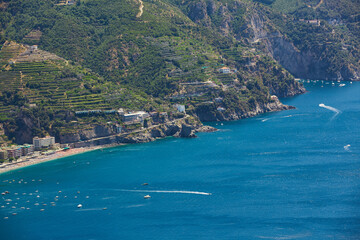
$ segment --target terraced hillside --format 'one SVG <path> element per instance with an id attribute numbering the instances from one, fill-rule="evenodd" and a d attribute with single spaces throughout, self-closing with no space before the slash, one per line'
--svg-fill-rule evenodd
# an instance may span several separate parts
<path id="1" fill-rule="evenodd" d="M 27 104 L 32 105 L 44 106 L 54 111 L 67 109 L 71 110 L 94 109 L 108 109 L 110 107 L 101 94 L 92 89 L 101 79 L 83 69 L 71 66 L 65 61 L 54 57 L 56 60 L 40 61 L 25 61 L 17 62 L 16 59 L 24 52 L 19 49 L 26 50 L 30 47 L 25 47 L 19 44 L 12 43 L 3 45 L 0 53 L 4 56 L 0 76 L 0 88 L 3 94 L 14 92 L 18 92 L 22 94 L 25 99 Z M 7 104 L 3 101 L 0 101 L 0 113 L 5 114 L 17 107 L 16 105 Z"/>
<path id="2" fill-rule="evenodd" d="M 295 80 L 293 76 L 262 51 L 232 36 L 223 34 L 214 28 L 201 25 L 173 1 L 157 0 L 134 1 L 128 0 L 97 0 L 77 1 L 73 4 L 52 0 L 9 0 L 1 10 L 3 21 L 1 27 L 2 41 L 0 83 L 2 87 L 9 86 L 2 90 L 0 111 L 8 122 L 5 126 L 11 137 L 18 138 L 24 124 L 21 118 L 28 116 L 40 127 L 32 133 L 33 125 L 27 127 L 27 136 L 49 132 L 56 133 L 72 128 L 88 128 L 100 120 L 103 124 L 111 121 L 106 117 L 102 119 L 90 118 L 85 121 L 73 116 L 76 110 L 95 110 L 124 108 L 129 111 L 138 110 L 167 112 L 171 115 L 176 111 L 174 104 L 186 105 L 187 113 L 198 116 L 202 120 L 228 120 L 251 116 L 250 112 L 255 110 L 254 114 L 266 111 L 281 110 L 267 106 L 275 103 L 271 95 L 283 97 L 301 93 L 305 90 Z M 40 122 L 35 119 L 41 112 L 49 117 Z M 139 15 L 139 6 L 142 1 L 144 11 Z M 20 124 L 16 121 L 12 122 L 8 119 L 18 119 Z M 204 111 L 208 111 L 212 117 L 208 117 Z M 29 45 L 18 45 L 12 41 Z"/>

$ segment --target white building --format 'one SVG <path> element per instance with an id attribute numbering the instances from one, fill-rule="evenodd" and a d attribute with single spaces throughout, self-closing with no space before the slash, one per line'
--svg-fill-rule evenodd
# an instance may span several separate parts
<path id="1" fill-rule="evenodd" d="M 142 121 L 146 118 L 150 117 L 150 116 L 147 112 L 143 111 L 139 111 L 137 112 L 126 114 L 123 115 L 123 121 L 125 122 L 138 121 Z"/>
<path id="2" fill-rule="evenodd" d="M 187 113 L 185 111 L 185 105 L 175 104 L 175 106 L 179 112 L 183 113 Z"/>
<path id="3" fill-rule="evenodd" d="M 220 73 L 224 73 L 225 74 L 230 73 L 230 68 L 226 67 L 224 67 L 220 69 L 219 70 Z"/>
<path id="4" fill-rule="evenodd" d="M 42 148 L 49 147 L 53 146 L 55 143 L 55 137 L 48 136 L 43 138 L 39 138 L 37 137 L 33 138 L 33 143 L 35 150 L 38 150 Z"/>

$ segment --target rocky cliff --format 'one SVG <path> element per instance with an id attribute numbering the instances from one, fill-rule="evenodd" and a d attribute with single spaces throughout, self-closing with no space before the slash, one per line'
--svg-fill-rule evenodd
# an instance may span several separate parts
<path id="1" fill-rule="evenodd" d="M 111 128 L 107 126 L 97 125 L 93 127 L 94 128 L 79 131 L 74 133 L 65 133 L 60 135 L 59 137 L 60 143 L 64 144 L 77 142 L 90 140 L 91 139 L 104 137 L 109 136 L 115 134 Z"/>
<path id="2" fill-rule="evenodd" d="M 255 106 L 253 106 L 252 110 L 248 111 L 223 111 L 225 112 L 219 111 L 202 111 L 196 112 L 196 113 L 200 120 L 205 122 L 210 121 L 229 121 L 236 120 L 253 117 L 260 114 L 268 112 L 274 112 L 278 111 L 294 109 L 294 107 L 282 104 L 276 96 L 272 96 L 272 101 L 268 103 L 264 104 L 255 103 Z"/>
<path id="3" fill-rule="evenodd" d="M 293 75 L 298 78 L 330 80 L 360 80 L 360 68 L 351 64 L 344 64 L 341 69 L 335 70 L 331 70 L 331 64 L 329 59 L 325 57 L 320 57 L 321 53 L 309 49 L 301 51 L 287 38 L 278 30 L 276 28 L 269 26 L 271 21 L 267 18 L 265 14 L 259 14 L 255 8 L 248 19 L 252 31 L 253 43 L 263 44 L 265 47 L 265 51 L 269 54 Z"/>
<path id="4" fill-rule="evenodd" d="M 216 129 L 209 126 L 205 126 L 199 122 L 199 120 L 193 117 L 188 116 L 184 118 L 157 125 L 130 133 L 119 134 L 117 135 L 111 131 L 108 127 L 101 126 L 97 126 L 92 129 L 81 131 L 78 133 L 69 133 L 61 136 L 61 143 L 69 143 L 73 147 L 84 147 L 109 144 L 117 144 L 126 143 L 124 144 L 143 143 L 153 141 L 157 139 L 163 138 L 171 136 L 185 138 L 194 138 L 197 132 L 209 132 L 216 131 Z"/>

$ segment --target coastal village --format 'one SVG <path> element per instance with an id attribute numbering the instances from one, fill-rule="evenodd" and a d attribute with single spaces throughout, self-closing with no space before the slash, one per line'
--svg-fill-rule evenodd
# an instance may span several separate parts
<path id="1" fill-rule="evenodd" d="M 82 147 L 75 143 L 70 143 L 56 142 L 54 136 L 46 136 L 44 137 L 34 137 L 32 144 L 16 145 L 9 145 L 3 144 L 0 148 L 0 168 L 3 168 L 9 165 L 30 160 L 31 159 L 41 156 L 47 156 L 66 151 L 72 148 Z M 126 112 L 121 108 L 117 110 L 91 110 L 77 111 L 74 113 L 78 116 L 102 114 L 115 114 L 122 118 L 121 124 L 117 123 L 107 122 L 112 126 L 113 130 L 110 135 L 116 135 L 120 136 L 123 134 L 127 134 L 137 132 L 148 129 L 155 124 L 155 126 L 169 122 L 168 116 L 167 112 L 151 112 L 149 113 L 144 111 Z M 175 104 L 174 108 L 184 117 L 186 113 L 184 105 Z M 5 134 L 2 123 L 0 126 L 0 136 Z M 135 127 L 130 127 L 134 125 L 138 125 Z"/>

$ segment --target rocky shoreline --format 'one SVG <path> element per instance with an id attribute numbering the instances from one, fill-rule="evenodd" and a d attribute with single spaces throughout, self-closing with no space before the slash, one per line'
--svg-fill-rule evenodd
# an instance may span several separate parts
<path id="1" fill-rule="evenodd" d="M 266 103 L 267 104 L 262 104 L 256 103 L 254 109 L 251 111 L 239 112 L 233 111 L 228 113 L 226 112 L 210 112 L 198 114 L 199 119 L 203 122 L 226 121 L 233 121 L 252 117 L 257 116 L 257 115 L 269 112 L 275 112 L 279 111 L 295 109 L 295 107 L 282 104 L 276 96 L 273 96 L 272 102 Z"/>
<path id="2" fill-rule="evenodd" d="M 118 146 L 126 144 L 144 143 L 153 141 L 167 137 L 192 138 L 196 138 L 196 133 L 203 132 L 214 132 L 218 130 L 214 127 L 203 125 L 200 120 L 205 117 L 198 116 L 198 118 L 188 115 L 183 118 L 178 119 L 133 132 L 115 135 L 112 135 L 89 139 L 84 141 L 80 141 L 68 144 L 72 149 L 65 152 L 59 152 L 50 156 L 45 156 L 41 155 L 34 158 L 0 166 L 0 174 L 20 168 L 60 158 L 98 149 Z M 229 114 L 219 112 L 215 115 L 208 116 L 206 119 L 210 119 L 210 121 L 232 121 L 251 117 L 268 112 L 272 112 L 295 109 L 295 107 L 282 104 L 277 97 L 272 99 L 272 101 L 263 105 L 257 104 L 254 110 L 242 113 L 233 112 Z"/>

